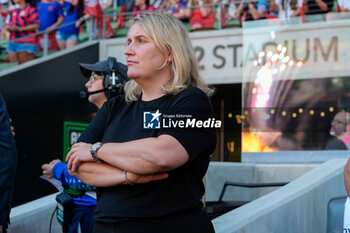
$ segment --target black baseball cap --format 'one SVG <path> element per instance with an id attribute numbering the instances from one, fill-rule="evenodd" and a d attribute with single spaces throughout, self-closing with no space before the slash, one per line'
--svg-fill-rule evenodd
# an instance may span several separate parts
<path id="1" fill-rule="evenodd" d="M 108 79 L 106 81 L 106 85 L 109 85 L 108 76 L 111 80 L 110 76 L 112 75 L 114 69 L 116 73 L 115 74 L 117 77 L 117 83 L 124 83 L 129 80 L 128 76 L 127 75 L 128 67 L 125 65 L 119 62 L 117 62 L 116 58 L 112 57 L 110 57 L 106 60 L 100 61 L 93 64 L 81 63 L 79 63 L 80 69 L 82 74 L 88 79 L 91 77 L 92 72 L 94 72 L 99 75 L 103 75 L 103 76 Z"/>
<path id="2" fill-rule="evenodd" d="M 105 75 L 106 74 L 111 74 L 112 72 L 109 67 L 108 63 L 105 59 L 104 61 L 100 61 L 95 63 L 96 64 L 79 63 L 80 68 L 81 72 L 86 78 L 90 78 L 92 73 L 92 72 L 96 72 L 96 73 Z"/>
<path id="3" fill-rule="evenodd" d="M 91 76 L 92 72 L 95 72 L 100 75 L 100 74 L 106 76 L 104 75 L 112 74 L 112 70 L 111 70 L 107 59 L 102 61 L 96 62 L 95 64 L 79 63 L 80 68 L 81 72 L 85 77 L 89 79 Z M 127 73 L 128 67 L 125 65 L 119 62 L 116 62 L 115 64 L 115 68 L 113 69 L 116 69 L 117 75 L 121 75 L 124 80 L 128 80 Z"/>

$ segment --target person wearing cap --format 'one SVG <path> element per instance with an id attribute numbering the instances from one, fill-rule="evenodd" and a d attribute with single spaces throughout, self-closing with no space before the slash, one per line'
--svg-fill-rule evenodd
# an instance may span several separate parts
<path id="1" fill-rule="evenodd" d="M 68 168 L 70 173 L 86 183 L 97 187 L 97 204 L 94 215 L 95 221 L 94 233 L 214 233 L 214 228 L 208 217 L 202 210 L 203 204 L 201 200 L 205 190 L 203 178 L 209 166 L 210 158 L 216 147 L 216 128 L 221 128 L 221 122 L 216 120 L 215 126 L 201 127 L 201 122 L 215 120 L 209 97 L 213 92 L 200 77 L 197 60 L 187 30 L 181 21 L 170 14 L 151 12 L 132 18 L 127 36 L 127 46 L 124 51 L 126 58 L 130 80 L 125 84 L 123 96 L 116 97 L 105 103 L 96 116 L 67 154 Z M 200 122 L 191 126 L 184 126 L 185 122 Z M 171 126 L 163 122 L 174 122 Z"/>
<path id="2" fill-rule="evenodd" d="M 115 57 L 110 57 L 106 60 L 97 62 L 94 64 L 79 63 L 81 72 L 88 80 L 85 85 L 87 89 L 87 93 L 102 91 L 93 95 L 89 94 L 88 97 L 89 102 L 95 104 L 100 109 L 106 100 L 111 98 L 119 94 L 119 90 L 117 90 L 124 82 L 128 80 L 127 73 L 127 66 L 121 63 L 116 61 Z M 113 72 L 113 68 L 115 71 L 115 88 L 108 89 L 108 86 L 112 86 Z"/>
<path id="3" fill-rule="evenodd" d="M 67 169 L 67 165 L 57 158 L 48 163 L 42 165 L 43 174 L 49 177 L 53 177 L 61 181 L 63 186 L 66 187 L 65 190 L 73 199 L 74 206 L 72 216 L 72 223 L 68 229 L 68 233 L 77 233 L 79 222 L 82 233 L 91 233 L 94 225 L 93 212 L 96 205 L 96 199 L 93 195 L 96 187 L 85 184 L 77 178 L 70 175 Z M 88 93 L 91 92 L 105 89 L 103 82 L 105 77 L 112 74 L 112 71 L 109 67 L 108 60 L 104 60 L 93 64 L 79 63 L 81 72 L 88 80 L 85 85 Z M 94 104 L 100 109 L 107 99 L 114 96 L 108 91 L 102 91 L 98 93 L 89 95 L 88 98 L 89 102 Z M 126 71 L 127 67 L 120 63 L 116 63 L 116 73 L 121 77 L 126 77 Z"/>
<path id="4" fill-rule="evenodd" d="M 109 71 L 105 70 L 104 71 L 97 66 L 95 67 L 90 67 L 89 64 L 80 64 L 80 70 L 81 68 L 83 74 L 89 74 L 87 75 L 83 75 L 88 79 L 85 85 L 87 92 L 92 92 L 104 89 L 103 82 L 104 77 L 108 72 Z M 100 93 L 93 94 L 88 96 L 88 101 L 93 104 L 94 104 L 99 108 L 101 108 L 103 104 L 107 101 L 107 97 L 105 93 L 104 92 L 100 92 Z"/>

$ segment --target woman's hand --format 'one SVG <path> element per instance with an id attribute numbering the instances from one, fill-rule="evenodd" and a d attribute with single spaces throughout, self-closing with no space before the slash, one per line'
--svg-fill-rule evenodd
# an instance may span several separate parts
<path id="1" fill-rule="evenodd" d="M 94 161 L 91 155 L 90 150 L 92 144 L 84 143 L 80 142 L 73 145 L 67 155 L 66 160 L 68 163 L 67 168 L 73 173 L 77 171 L 77 169 L 81 163 L 82 162 L 86 162 L 90 161 L 92 162 Z"/>

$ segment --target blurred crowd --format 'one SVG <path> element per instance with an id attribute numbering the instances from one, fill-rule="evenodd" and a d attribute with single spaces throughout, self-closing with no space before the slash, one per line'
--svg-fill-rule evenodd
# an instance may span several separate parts
<path id="1" fill-rule="evenodd" d="M 125 27 L 125 23 L 130 17 L 134 17 L 146 11 L 161 10 L 166 13 L 172 14 L 188 25 L 191 31 L 212 29 L 220 22 L 220 27 L 234 26 L 241 26 L 247 21 L 278 18 L 282 19 L 315 14 L 326 14 L 330 12 L 350 11 L 350 0 L 257 0 L 253 1 L 237 0 L 84 0 L 0 0 L 0 26 L 1 30 L 0 39 L 9 41 L 6 50 L 8 57 L 8 61 L 22 63 L 32 59 L 46 46 L 49 50 L 60 50 L 75 46 L 79 41 L 79 33 L 83 31 L 83 23 L 89 19 L 93 19 L 96 37 L 113 38 L 116 29 Z M 36 32 L 46 32 L 47 37 L 42 34 L 37 37 Z M 108 11 L 108 17 L 102 16 Z M 112 27 L 113 20 L 116 26 Z"/>

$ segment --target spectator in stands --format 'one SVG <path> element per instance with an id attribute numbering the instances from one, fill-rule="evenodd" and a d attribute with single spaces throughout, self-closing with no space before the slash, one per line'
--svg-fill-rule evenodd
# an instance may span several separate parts
<path id="1" fill-rule="evenodd" d="M 280 19 L 284 19 L 299 16 L 303 2 L 303 0 L 288 0 L 287 2 L 284 0 L 271 0 L 270 5 L 271 3 L 270 9 L 273 11 L 278 12 L 278 18 Z"/>
<path id="2" fill-rule="evenodd" d="M 334 0 L 304 0 L 304 8 L 305 14 L 324 14 L 332 11 L 334 2 Z"/>
<path id="3" fill-rule="evenodd" d="M 2 17 L 3 15 L 3 20 L 7 18 L 8 14 L 14 9 L 19 7 L 18 4 L 16 4 L 10 0 L 0 0 L 0 10 Z"/>
<path id="4" fill-rule="evenodd" d="M 201 30 L 212 29 L 214 28 L 214 11 L 212 6 L 211 6 L 207 4 L 211 4 L 210 0 L 189 0 L 186 11 L 187 17 L 191 18 L 190 19 L 190 25 L 191 31 Z"/>
<path id="5" fill-rule="evenodd" d="M 0 93 L 0 233 L 6 233 L 10 220 L 11 202 L 13 193 L 13 189 L 15 180 L 15 176 L 17 161 L 17 155 L 16 146 L 12 135 L 10 122 L 5 101 Z"/>
<path id="6" fill-rule="evenodd" d="M 99 2 L 101 6 L 102 9 L 105 10 L 109 8 L 113 7 L 113 0 L 100 0 Z"/>
<path id="7" fill-rule="evenodd" d="M 115 33 L 111 25 L 110 17 L 113 15 L 109 14 L 106 14 L 105 16 L 105 20 L 107 32 L 107 38 L 111 38 L 114 37 Z M 113 5 L 113 0 L 100 0 L 100 4 L 103 11 L 108 13 L 108 9 L 109 11 L 110 14 L 112 9 Z"/>
<path id="8" fill-rule="evenodd" d="M 40 22 L 39 27 L 39 31 L 41 32 L 45 32 L 43 31 L 49 32 L 48 36 L 47 47 L 48 45 L 48 50 L 56 50 L 59 48 L 58 47 L 56 39 L 56 32 L 55 28 L 56 28 L 61 25 L 64 19 L 64 15 L 62 5 L 57 2 L 53 0 L 42 0 L 36 4 L 36 7 L 39 14 L 39 20 Z M 44 35 L 42 34 L 38 36 L 39 40 L 40 50 L 43 50 L 45 41 L 44 39 Z"/>
<path id="9" fill-rule="evenodd" d="M 78 43 L 79 39 L 79 27 L 77 27 L 75 23 L 72 23 L 73 22 L 77 21 L 79 18 L 83 16 L 83 10 L 84 4 L 83 0 L 73 0 L 72 2 L 64 0 L 58 0 L 58 2 L 62 5 L 64 13 L 65 18 L 61 25 L 63 25 L 71 23 L 71 24 L 67 26 L 63 27 L 61 27 L 57 30 L 56 37 L 59 49 L 61 50 L 75 46 Z"/>
<path id="10" fill-rule="evenodd" d="M 121 6 L 119 11 L 115 19 L 114 20 L 116 23 L 117 21 L 117 28 L 124 28 L 125 24 L 125 15 L 120 15 L 123 14 L 126 12 L 126 2 L 124 2 L 122 6 Z M 131 10 L 132 12 L 132 9 Z"/>
<path id="11" fill-rule="evenodd" d="M 96 28 L 97 31 L 93 32 L 89 32 L 94 34 L 93 36 L 97 38 L 97 37 L 101 37 L 103 33 L 103 18 L 102 20 L 103 15 L 103 11 L 101 6 L 99 2 L 99 0 L 89 0 L 84 10 L 84 15 L 81 17 L 79 19 L 76 23 L 76 27 L 80 27 L 83 22 L 88 19 L 92 18 L 94 20 L 90 21 L 92 24 L 92 28 Z"/>
<path id="12" fill-rule="evenodd" d="M 76 26 L 79 27 L 82 22 L 87 19 L 92 18 L 94 19 L 92 23 L 93 23 L 93 28 L 94 26 L 97 30 L 94 36 L 103 37 L 105 32 L 104 31 L 103 20 L 105 20 L 106 24 L 107 33 L 106 38 L 112 38 L 115 34 L 115 33 L 110 23 L 110 21 L 109 17 L 103 18 L 104 14 L 104 8 L 102 7 L 107 7 L 113 5 L 112 1 L 109 0 L 107 4 L 103 6 L 99 0 L 89 0 L 87 5 L 84 11 L 84 16 L 81 17 L 77 22 Z"/>
<path id="13" fill-rule="evenodd" d="M 6 38 L 4 33 L 3 32 L 3 28 L 5 24 L 5 19 L 7 14 L 6 11 L 8 7 L 8 0 L 2 1 L 4 0 L 1 0 L 0 3 L 0 38 L 1 40 Z"/>
<path id="14" fill-rule="evenodd" d="M 2 13 L 8 9 L 9 9 L 10 5 L 10 1 L 8 0 L 0 0 L 0 8 Z"/>
<path id="15" fill-rule="evenodd" d="M 9 24 L 8 23 L 9 14 L 13 9 L 18 8 L 18 4 L 14 4 L 11 0 L 0 0 L 1 4 L 0 13 L 2 17 L 2 19 L 3 29 L 2 27 L 0 38 L 8 40 L 9 38 L 9 32 L 5 29 L 5 25 Z"/>
<path id="16" fill-rule="evenodd" d="M 327 143 L 325 147 L 326 150 L 344 150 L 348 149 L 348 148 L 344 142 L 349 140 L 350 132 L 350 113 L 348 112 L 340 112 L 335 115 L 335 116 L 332 121 L 331 124 L 330 134 L 332 137 Z"/>
<path id="17" fill-rule="evenodd" d="M 340 8 L 342 12 L 345 11 L 350 11 L 350 1 L 348 0 L 338 0 L 337 2 L 340 7 Z"/>
<path id="18" fill-rule="evenodd" d="M 169 0 L 150 0 L 149 4 L 155 7 L 155 9 L 157 9 L 161 10 L 166 8 L 168 1 Z"/>
<path id="19" fill-rule="evenodd" d="M 134 5 L 133 12 L 134 12 L 132 16 L 135 17 L 139 16 L 141 15 L 140 11 L 152 11 L 156 9 L 155 7 L 149 4 L 149 0 L 134 0 Z"/>
<path id="20" fill-rule="evenodd" d="M 220 19 L 220 15 L 221 13 L 221 18 L 222 26 L 227 26 L 225 25 L 229 24 L 229 21 L 238 19 L 239 17 L 240 16 L 236 13 L 237 11 L 237 1 L 235 0 L 214 0 L 214 3 L 221 3 L 223 4 L 218 7 L 215 17 L 215 19 L 218 20 Z M 221 7 L 221 12 L 219 11 L 219 7 Z"/>
<path id="21" fill-rule="evenodd" d="M 157 9 L 162 9 L 166 6 L 168 1 L 166 0 L 155 0 L 150 3 L 150 0 L 143 1 L 137 0 L 125 0 L 125 1 L 122 5 L 119 13 L 123 13 L 135 11 L 151 11 Z M 118 28 L 123 28 L 124 26 L 125 16 L 123 15 L 119 15 L 115 20 L 118 24 Z M 139 13 L 135 13 L 134 12 L 133 17 L 140 15 Z"/>
<path id="22" fill-rule="evenodd" d="M 244 2 L 242 1 L 239 6 L 236 13 L 241 20 L 241 24 L 246 21 L 257 20 L 262 19 L 266 19 L 266 15 L 269 11 L 269 7 L 266 1 L 264 0 L 260 0 L 256 2 Z"/>
<path id="23" fill-rule="evenodd" d="M 168 9 L 168 13 L 172 14 L 174 16 L 179 19 L 183 22 L 188 22 L 189 20 L 186 13 L 187 1 L 181 0 L 168 0 L 166 8 Z"/>
<path id="24" fill-rule="evenodd" d="M 113 20 L 117 22 L 117 28 L 124 28 L 125 24 L 125 15 L 120 15 L 128 12 L 132 12 L 132 11 L 134 8 L 134 4 L 135 4 L 134 0 L 125 0 L 121 6 L 119 12 L 119 16 L 118 14 L 116 18 L 117 19 Z"/>
<path id="25" fill-rule="evenodd" d="M 39 27 L 39 17 L 36 8 L 32 6 L 24 0 L 14 0 L 14 3 L 18 4 L 19 8 L 14 9 L 10 12 L 9 17 L 9 21 L 7 29 L 10 33 L 10 42 L 8 43 L 7 50 L 10 62 L 16 62 L 23 63 L 27 61 L 32 60 L 38 52 L 39 48 L 38 44 L 37 37 L 33 35 Z M 14 41 L 13 40 L 20 38 L 26 36 L 30 36 Z"/>
<path id="26" fill-rule="evenodd" d="M 225 4 L 225 10 L 223 12 L 225 16 L 225 19 L 229 20 L 236 19 L 238 18 L 236 13 L 237 9 L 236 2 L 238 1 L 234 0 L 223 0 L 222 3 Z M 216 18 L 219 19 L 219 17 Z"/>

